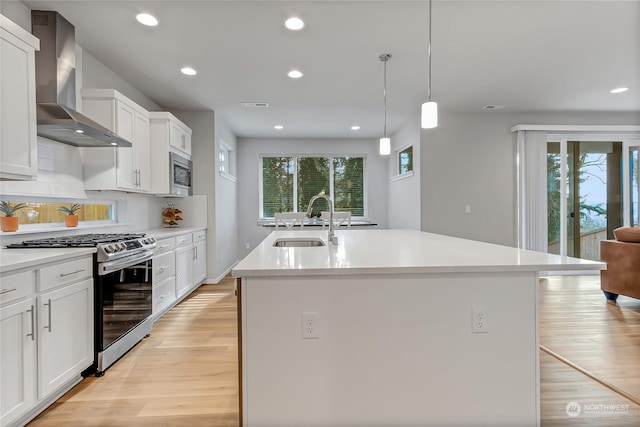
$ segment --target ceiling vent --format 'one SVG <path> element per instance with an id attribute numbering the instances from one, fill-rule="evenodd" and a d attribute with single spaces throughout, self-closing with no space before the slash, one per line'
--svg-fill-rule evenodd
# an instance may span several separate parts
<path id="1" fill-rule="evenodd" d="M 241 105 L 242 107 L 255 108 L 267 108 L 269 107 L 269 103 L 265 102 L 242 102 Z"/>
<path id="2" fill-rule="evenodd" d="M 482 108 L 484 109 L 491 110 L 495 110 L 504 109 L 505 107 L 505 105 L 487 105 Z"/>

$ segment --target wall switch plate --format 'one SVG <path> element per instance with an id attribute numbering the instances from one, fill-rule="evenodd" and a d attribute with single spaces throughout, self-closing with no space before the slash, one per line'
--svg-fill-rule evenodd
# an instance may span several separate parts
<path id="1" fill-rule="evenodd" d="M 465 208 L 465 213 L 470 214 L 471 212 L 471 205 L 466 205 Z"/>
<path id="2" fill-rule="evenodd" d="M 315 339 L 319 338 L 318 312 L 302 312 L 302 339 Z"/>
<path id="3" fill-rule="evenodd" d="M 488 333 L 488 312 L 486 307 L 472 307 L 472 333 Z"/>
<path id="4" fill-rule="evenodd" d="M 248 249 L 246 250 L 250 249 L 250 243 L 246 243 L 245 245 L 245 249 Z"/>

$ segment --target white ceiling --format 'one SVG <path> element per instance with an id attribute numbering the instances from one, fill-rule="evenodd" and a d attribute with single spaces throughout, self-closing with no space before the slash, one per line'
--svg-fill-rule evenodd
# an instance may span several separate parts
<path id="1" fill-rule="evenodd" d="M 377 57 L 384 52 L 394 55 L 387 65 L 388 134 L 398 129 L 426 98 L 427 72 L 428 1 L 51 1 L 23 1 L 32 9 L 57 10 L 76 26 L 76 42 L 153 100 L 167 109 L 214 109 L 239 137 L 381 137 L 383 125 L 383 64 Z M 505 105 L 508 112 L 555 111 L 640 111 L 640 1 L 434 1 L 432 45 L 433 59 L 432 95 L 443 111 L 478 112 L 487 104 Z M 161 23 L 155 28 L 141 26 L 134 18 L 138 12 L 153 13 Z M 301 17 L 307 26 L 297 33 L 284 29 L 284 20 L 293 15 Z M 269 102 L 270 108 L 250 109 L 241 107 L 240 102 Z M 187 78 L 178 71 L 184 64 L 198 69 L 198 76 Z M 285 74 L 294 67 L 304 72 L 304 78 L 291 80 Z M 614 96 L 608 91 L 622 85 L 632 90 Z M 363 127 L 357 133 L 349 129 L 354 123 Z M 272 127 L 280 123 L 286 128 L 278 132 Z"/>

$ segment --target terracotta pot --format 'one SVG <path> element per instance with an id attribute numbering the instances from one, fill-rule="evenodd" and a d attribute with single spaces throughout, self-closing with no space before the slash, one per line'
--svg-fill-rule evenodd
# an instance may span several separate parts
<path id="1" fill-rule="evenodd" d="M 69 215 L 65 216 L 65 225 L 68 227 L 76 227 L 78 224 L 78 216 L 76 215 Z"/>
<path id="2" fill-rule="evenodd" d="M 19 221 L 18 217 L 11 216 L 13 217 L 4 217 L 0 218 L 1 231 L 5 232 L 14 232 L 18 230 Z"/>

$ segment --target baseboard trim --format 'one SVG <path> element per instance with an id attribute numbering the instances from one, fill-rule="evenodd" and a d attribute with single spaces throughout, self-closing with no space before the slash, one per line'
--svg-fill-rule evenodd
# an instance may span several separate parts
<path id="1" fill-rule="evenodd" d="M 204 282 L 205 283 L 213 284 L 217 284 L 228 275 L 231 271 L 240 261 L 241 260 L 237 260 L 222 274 L 216 278 L 212 279 L 207 278 Z"/>

